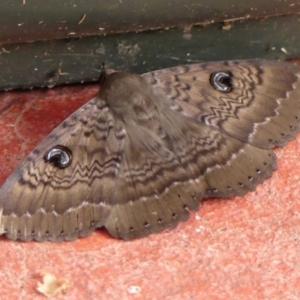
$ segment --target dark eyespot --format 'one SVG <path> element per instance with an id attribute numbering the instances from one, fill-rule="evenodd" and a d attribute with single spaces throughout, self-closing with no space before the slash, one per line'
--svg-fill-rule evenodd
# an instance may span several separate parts
<path id="1" fill-rule="evenodd" d="M 252 176 L 248 176 L 248 180 L 251 181 L 253 181 L 253 177 Z"/>
<path id="2" fill-rule="evenodd" d="M 261 172 L 261 170 L 260 169 L 256 169 L 257 174 L 260 174 Z"/>
<path id="3" fill-rule="evenodd" d="M 217 193 L 219 191 L 215 188 L 213 188 L 212 191 L 213 193 Z"/>
<path id="4" fill-rule="evenodd" d="M 211 85 L 217 90 L 221 92 L 227 93 L 231 91 L 233 87 L 232 80 L 233 75 L 229 72 L 227 71 L 218 71 L 220 72 L 215 72 L 211 74 L 210 81 Z"/>
<path id="5" fill-rule="evenodd" d="M 44 157 L 45 161 L 50 163 L 57 167 L 61 168 L 65 168 L 69 166 L 71 164 L 72 156 L 71 151 L 67 148 L 63 146 L 57 145 L 50 150 L 46 153 Z"/>
<path id="6" fill-rule="evenodd" d="M 133 230 L 133 227 L 129 227 L 129 231 L 132 232 L 133 232 L 134 228 Z"/>
<path id="7" fill-rule="evenodd" d="M 46 231 L 45 234 L 47 236 L 49 236 L 49 231 Z"/>
<path id="8" fill-rule="evenodd" d="M 290 129 L 293 130 L 296 128 L 294 126 L 290 126 Z"/>
<path id="9" fill-rule="evenodd" d="M 60 233 L 61 236 L 64 236 L 65 234 L 66 233 L 62 230 Z"/>
<path id="10" fill-rule="evenodd" d="M 229 186 L 227 186 L 228 191 L 229 190 L 231 190 L 233 189 Z"/>
<path id="11" fill-rule="evenodd" d="M 241 188 L 244 187 L 244 184 L 239 182 L 240 183 L 238 183 Z"/>
<path id="12" fill-rule="evenodd" d="M 172 216 L 173 219 L 176 219 L 177 218 L 177 214 L 175 213 L 173 213 Z"/>
<path id="13" fill-rule="evenodd" d="M 158 221 L 157 219 L 158 224 L 162 224 L 163 222 L 163 220 L 159 218 Z"/>

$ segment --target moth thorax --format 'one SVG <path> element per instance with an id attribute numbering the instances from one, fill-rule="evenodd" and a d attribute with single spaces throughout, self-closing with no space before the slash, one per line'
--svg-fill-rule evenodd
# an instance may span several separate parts
<path id="1" fill-rule="evenodd" d="M 152 88 L 148 82 L 144 78 L 139 75 L 127 73 L 119 72 L 115 72 L 107 77 L 101 88 L 99 92 L 99 97 L 105 101 L 111 110 L 124 120 L 129 118 L 131 119 L 140 118 L 148 118 L 149 113 L 155 108 L 153 98 L 154 97 L 153 93 Z"/>

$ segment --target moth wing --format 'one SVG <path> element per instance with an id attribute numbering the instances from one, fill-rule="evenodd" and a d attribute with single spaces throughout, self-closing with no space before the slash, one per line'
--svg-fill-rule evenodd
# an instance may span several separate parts
<path id="1" fill-rule="evenodd" d="M 144 75 L 157 91 L 161 95 L 169 100 L 170 108 L 186 116 L 203 123 L 242 141 L 258 147 L 269 148 L 283 145 L 294 137 L 299 131 L 300 125 L 300 67 L 291 63 L 275 61 L 253 60 L 229 61 L 198 64 L 177 67 L 148 73 Z M 214 82 L 212 79 L 215 74 L 221 74 L 221 72 L 229 74 L 228 78 L 224 77 Z M 229 92 L 222 92 L 215 88 L 219 85 L 224 85 L 230 87 Z"/>
<path id="2" fill-rule="evenodd" d="M 105 227 L 113 236 L 128 239 L 145 236 L 153 232 L 158 232 L 165 228 L 172 227 L 188 217 L 189 211 L 197 208 L 201 199 L 211 196 L 227 197 L 242 194 L 252 189 L 259 183 L 268 178 L 276 167 L 276 157 L 271 150 L 258 148 L 240 141 L 205 125 L 182 117 L 179 113 L 166 109 L 161 112 L 161 125 L 164 135 L 162 139 L 146 127 L 140 127 L 138 131 L 127 128 L 127 138 L 124 150 L 124 160 L 121 167 L 115 193 L 115 203 L 105 223 Z"/>
<path id="3" fill-rule="evenodd" d="M 0 233 L 4 234 L 11 239 L 20 239 L 26 241 L 33 239 L 40 241 L 49 240 L 53 241 L 72 240 L 78 237 L 87 235 L 97 227 L 102 227 L 111 209 L 111 203 L 124 144 L 124 131 L 121 124 L 115 121 L 107 106 L 99 98 L 94 98 L 70 116 L 40 143 L 37 147 L 9 177 L 0 189 Z M 45 160 L 45 154 L 56 145 L 65 147 L 71 152 L 71 164 L 65 168 L 60 168 Z"/>

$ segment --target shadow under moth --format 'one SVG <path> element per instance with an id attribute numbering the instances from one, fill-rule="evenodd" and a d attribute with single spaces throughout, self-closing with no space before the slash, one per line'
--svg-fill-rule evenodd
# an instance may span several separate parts
<path id="1" fill-rule="evenodd" d="M 0 189 L 0 233 L 14 240 L 60 241 L 71 240 L 88 235 L 97 228 L 105 227 L 112 236 L 124 239 L 142 237 L 175 225 L 188 217 L 189 211 L 197 209 L 201 200 L 210 197 L 234 197 L 253 189 L 271 175 L 276 166 L 276 157 L 272 149 L 277 146 L 282 146 L 300 131 L 300 67 L 287 62 L 256 60 L 241 60 L 197 64 L 160 70 L 140 75 L 118 72 L 107 75 L 97 96 L 88 102 L 70 116 L 39 144 L 8 178 Z"/>

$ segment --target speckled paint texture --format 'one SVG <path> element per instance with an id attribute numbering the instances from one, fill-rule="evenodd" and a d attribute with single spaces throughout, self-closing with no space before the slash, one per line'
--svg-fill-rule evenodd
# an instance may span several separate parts
<path id="1" fill-rule="evenodd" d="M 17 299 L 28 300 L 45 298 L 36 291 L 40 271 L 46 271 L 69 280 L 71 284 L 64 294 L 57 295 L 54 299 L 71 299 L 75 300 L 98 299 L 141 299 L 145 300 L 162 299 L 182 300 L 201 299 L 211 300 L 218 299 L 300 299 L 300 147 L 300 134 L 297 138 L 282 149 L 276 149 L 278 160 L 278 169 L 271 178 L 244 197 L 238 197 L 228 200 L 212 199 L 205 201 L 197 212 L 191 213 L 189 220 L 179 225 L 176 229 L 129 242 L 113 239 L 103 230 L 98 230 L 87 238 L 56 244 L 50 242 L 40 243 L 36 242 L 22 243 L 0 238 L 0 300 L 12 300 Z M 43 137 L 75 110 L 97 93 L 97 85 L 85 85 L 42 90 L 0 93 L 0 184 L 9 174 Z"/>

